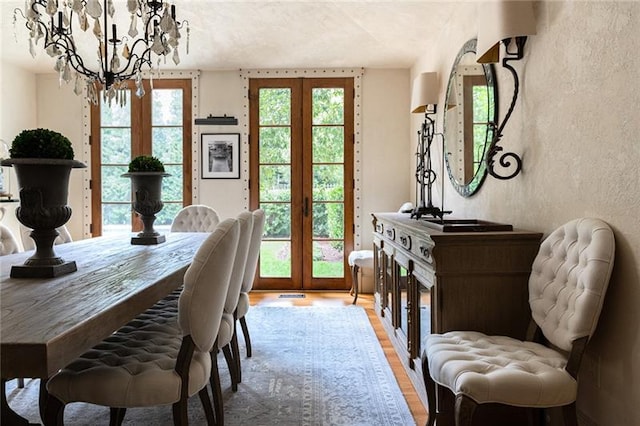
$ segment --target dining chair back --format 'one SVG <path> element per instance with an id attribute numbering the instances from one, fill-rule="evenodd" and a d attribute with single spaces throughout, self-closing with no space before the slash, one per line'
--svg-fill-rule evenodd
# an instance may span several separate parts
<path id="1" fill-rule="evenodd" d="M 20 232 L 21 240 L 23 247 L 24 251 L 35 250 L 35 241 L 30 236 L 32 229 L 20 224 Z M 58 234 L 53 243 L 57 245 L 72 242 L 73 240 L 65 224 L 55 229 L 57 230 Z"/>
<path id="2" fill-rule="evenodd" d="M 240 229 L 236 219 L 227 219 L 221 223 L 202 244 L 184 275 L 184 287 L 179 297 L 177 321 L 173 315 L 167 323 L 157 322 L 155 313 L 149 314 L 145 312 L 53 376 L 47 383 L 48 398 L 45 408 L 45 425 L 61 424 L 65 404 L 78 401 L 111 407 L 111 424 L 122 424 L 126 408 L 172 404 L 174 425 L 188 424 L 187 401 L 190 396 L 198 394 L 210 425 L 216 423 L 207 388 L 211 372 L 211 351 L 217 344 L 216 339 L 221 320 L 238 243 Z"/>
<path id="3" fill-rule="evenodd" d="M 0 224 L 0 256 L 2 256 L 19 252 L 17 240 L 12 232 L 9 227 L 3 224 Z"/>
<path id="4" fill-rule="evenodd" d="M 220 221 L 219 216 L 213 208 L 205 205 L 190 205 L 183 208 L 178 212 L 173 221 L 170 228 L 171 232 L 212 232 Z"/>
<path id="5" fill-rule="evenodd" d="M 245 270 L 243 277 L 241 290 L 236 309 L 236 318 L 239 320 L 244 337 L 247 357 L 252 357 L 252 350 L 249 332 L 245 317 L 250 307 L 249 293 L 253 286 L 258 263 L 265 220 L 265 215 L 263 209 L 257 209 L 252 212 L 253 218 L 253 226 Z M 241 382 L 241 370 L 239 370 L 239 379 Z"/>
<path id="6" fill-rule="evenodd" d="M 610 227 L 602 220 L 591 218 L 581 218 L 569 222 L 552 232 L 542 243 L 534 260 L 529 280 L 529 302 L 533 318 L 525 341 L 505 336 L 489 336 L 475 331 L 455 331 L 427 336 L 423 359 L 423 373 L 427 390 L 429 409 L 429 425 L 433 425 L 441 411 L 436 405 L 436 386 L 443 386 L 455 395 L 455 421 L 457 426 L 471 425 L 476 407 L 480 404 L 494 403 L 518 407 L 546 408 L 562 407 L 566 426 L 577 426 L 576 406 L 578 370 L 585 348 L 596 328 L 613 268 L 615 249 L 614 235 Z"/>

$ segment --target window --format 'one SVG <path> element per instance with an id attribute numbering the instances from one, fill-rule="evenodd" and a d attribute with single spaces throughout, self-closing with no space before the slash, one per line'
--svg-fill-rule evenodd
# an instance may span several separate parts
<path id="1" fill-rule="evenodd" d="M 149 81 L 144 81 L 146 94 L 141 99 L 136 96 L 133 88 L 125 92 L 126 103 L 119 104 L 114 101 L 111 106 L 101 98 L 100 105 L 92 107 L 92 149 L 92 224 L 91 231 L 93 236 L 141 230 L 142 225 L 131 209 L 131 196 L 130 180 L 120 176 L 127 171 L 129 160 L 139 155 L 152 155 L 159 158 L 165 165 L 165 169 L 171 176 L 163 178 L 162 198 L 164 205 L 154 224 L 157 230 L 168 229 L 174 216 L 183 206 L 191 203 L 191 79 L 164 79 L 154 81 L 152 89 Z"/>

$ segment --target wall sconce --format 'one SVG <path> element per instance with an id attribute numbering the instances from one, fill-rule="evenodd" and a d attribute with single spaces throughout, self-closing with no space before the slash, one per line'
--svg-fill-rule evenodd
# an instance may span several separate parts
<path id="1" fill-rule="evenodd" d="M 487 168 L 490 175 L 501 180 L 511 179 L 520 173 L 522 161 L 518 155 L 512 152 L 506 152 L 501 155 L 499 161 L 500 167 L 511 168 L 511 160 L 515 161 L 515 170 L 505 175 L 498 174 L 494 169 L 494 156 L 504 149 L 498 143 L 502 136 L 503 131 L 514 109 L 519 90 L 519 79 L 516 71 L 508 62 L 522 59 L 527 36 L 536 34 L 535 22 L 532 1 L 492 1 L 479 4 L 479 19 L 477 49 L 476 59 L 478 63 L 498 63 L 500 58 L 500 43 L 505 44 L 505 52 L 502 62 L 502 66 L 511 72 L 514 80 L 514 89 L 511 104 L 502 122 L 499 126 L 494 122 L 494 135 L 487 159 Z"/>
<path id="2" fill-rule="evenodd" d="M 423 215 L 430 215 L 442 219 L 444 214 L 451 213 L 442 210 L 432 204 L 432 186 L 437 177 L 432 168 L 431 146 L 435 135 L 435 122 L 431 115 L 435 116 L 437 108 L 439 89 L 437 72 L 426 72 L 418 76 L 413 83 L 411 103 L 411 113 L 424 113 L 425 117 L 418 135 L 418 146 L 416 154 L 416 178 L 420 193 L 418 204 L 411 213 L 411 217 L 418 219 Z"/>

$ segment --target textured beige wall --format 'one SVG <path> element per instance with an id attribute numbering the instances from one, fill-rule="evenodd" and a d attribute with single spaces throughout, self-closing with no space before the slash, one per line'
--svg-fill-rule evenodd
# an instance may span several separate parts
<path id="1" fill-rule="evenodd" d="M 566 221 L 582 216 L 592 216 L 604 219 L 613 227 L 617 242 L 616 262 L 610 287 L 597 331 L 588 348 L 579 385 L 578 408 L 584 425 L 627 426 L 640 424 L 640 316 L 640 214 L 640 115 L 638 111 L 640 96 L 638 47 L 640 43 L 640 2 L 602 2 L 555 1 L 535 3 L 538 35 L 528 38 L 525 59 L 515 64 L 521 78 L 521 92 L 516 109 L 505 130 L 502 146 L 521 154 L 524 164 L 523 172 L 514 179 L 504 182 L 489 177 L 478 193 L 469 199 L 461 198 L 447 182 L 444 199 L 456 216 L 480 218 L 511 223 L 518 227 L 548 233 Z M 459 9 L 436 51 L 427 53 L 414 67 L 413 74 L 429 70 L 443 71 L 442 99 L 449 68 L 457 51 L 464 41 L 475 36 L 475 4 L 459 4 Z M 501 117 L 507 109 L 512 83 L 510 75 L 498 67 L 498 77 Z"/>

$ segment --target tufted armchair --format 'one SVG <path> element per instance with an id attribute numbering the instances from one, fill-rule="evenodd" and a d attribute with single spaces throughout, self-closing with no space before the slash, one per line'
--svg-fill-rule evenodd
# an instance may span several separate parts
<path id="1" fill-rule="evenodd" d="M 19 249 L 16 238 L 12 232 L 6 225 L 0 224 L 0 256 L 11 254 L 19 252 Z"/>
<path id="2" fill-rule="evenodd" d="M 204 205 L 191 205 L 185 207 L 178 212 L 172 223 L 170 231 L 173 232 L 210 232 L 214 230 L 220 220 L 216 211 L 211 207 Z"/>
<path id="3" fill-rule="evenodd" d="M 534 261 L 529 281 L 529 301 L 533 319 L 525 342 L 505 336 L 492 336 L 470 331 L 455 331 L 428 336 L 422 358 L 424 378 L 428 396 L 429 416 L 428 425 L 433 425 L 439 414 L 435 403 L 436 385 L 443 386 L 455 395 L 455 426 L 471 426 L 474 412 L 478 404 L 498 403 L 511 406 L 541 408 L 562 407 L 566 426 L 577 426 L 575 403 L 577 395 L 577 380 L 580 363 L 586 344 L 595 330 L 602 307 L 613 265 L 615 245 L 613 232 L 606 223 L 598 219 L 582 218 L 567 223 L 553 232 L 544 240 Z"/>
<path id="4" fill-rule="evenodd" d="M 239 237 L 239 225 L 235 219 L 227 219 L 204 241 L 184 275 L 184 288 L 179 298 L 177 323 L 172 312 L 160 317 L 157 312 L 147 311 L 53 376 L 46 385 L 48 393 L 44 418 L 46 425 L 62 424 L 65 404 L 78 401 L 111 407 L 111 424 L 122 424 L 126 408 L 172 404 L 174 424 L 187 424 L 187 399 L 197 393 L 204 407 L 208 424 L 216 424 L 207 389 L 212 367 L 211 350 L 217 345 L 216 338 L 221 320 Z"/>
<path id="5" fill-rule="evenodd" d="M 257 268 L 260 252 L 265 220 L 265 215 L 263 209 L 257 209 L 252 212 L 253 218 L 253 226 L 248 254 L 243 279 L 241 290 L 236 309 L 236 317 L 240 324 L 245 342 L 247 358 L 252 356 L 252 351 L 250 337 L 245 317 L 250 307 L 249 293 L 252 288 Z M 241 382 L 241 370 L 238 366 L 238 381 Z"/>

